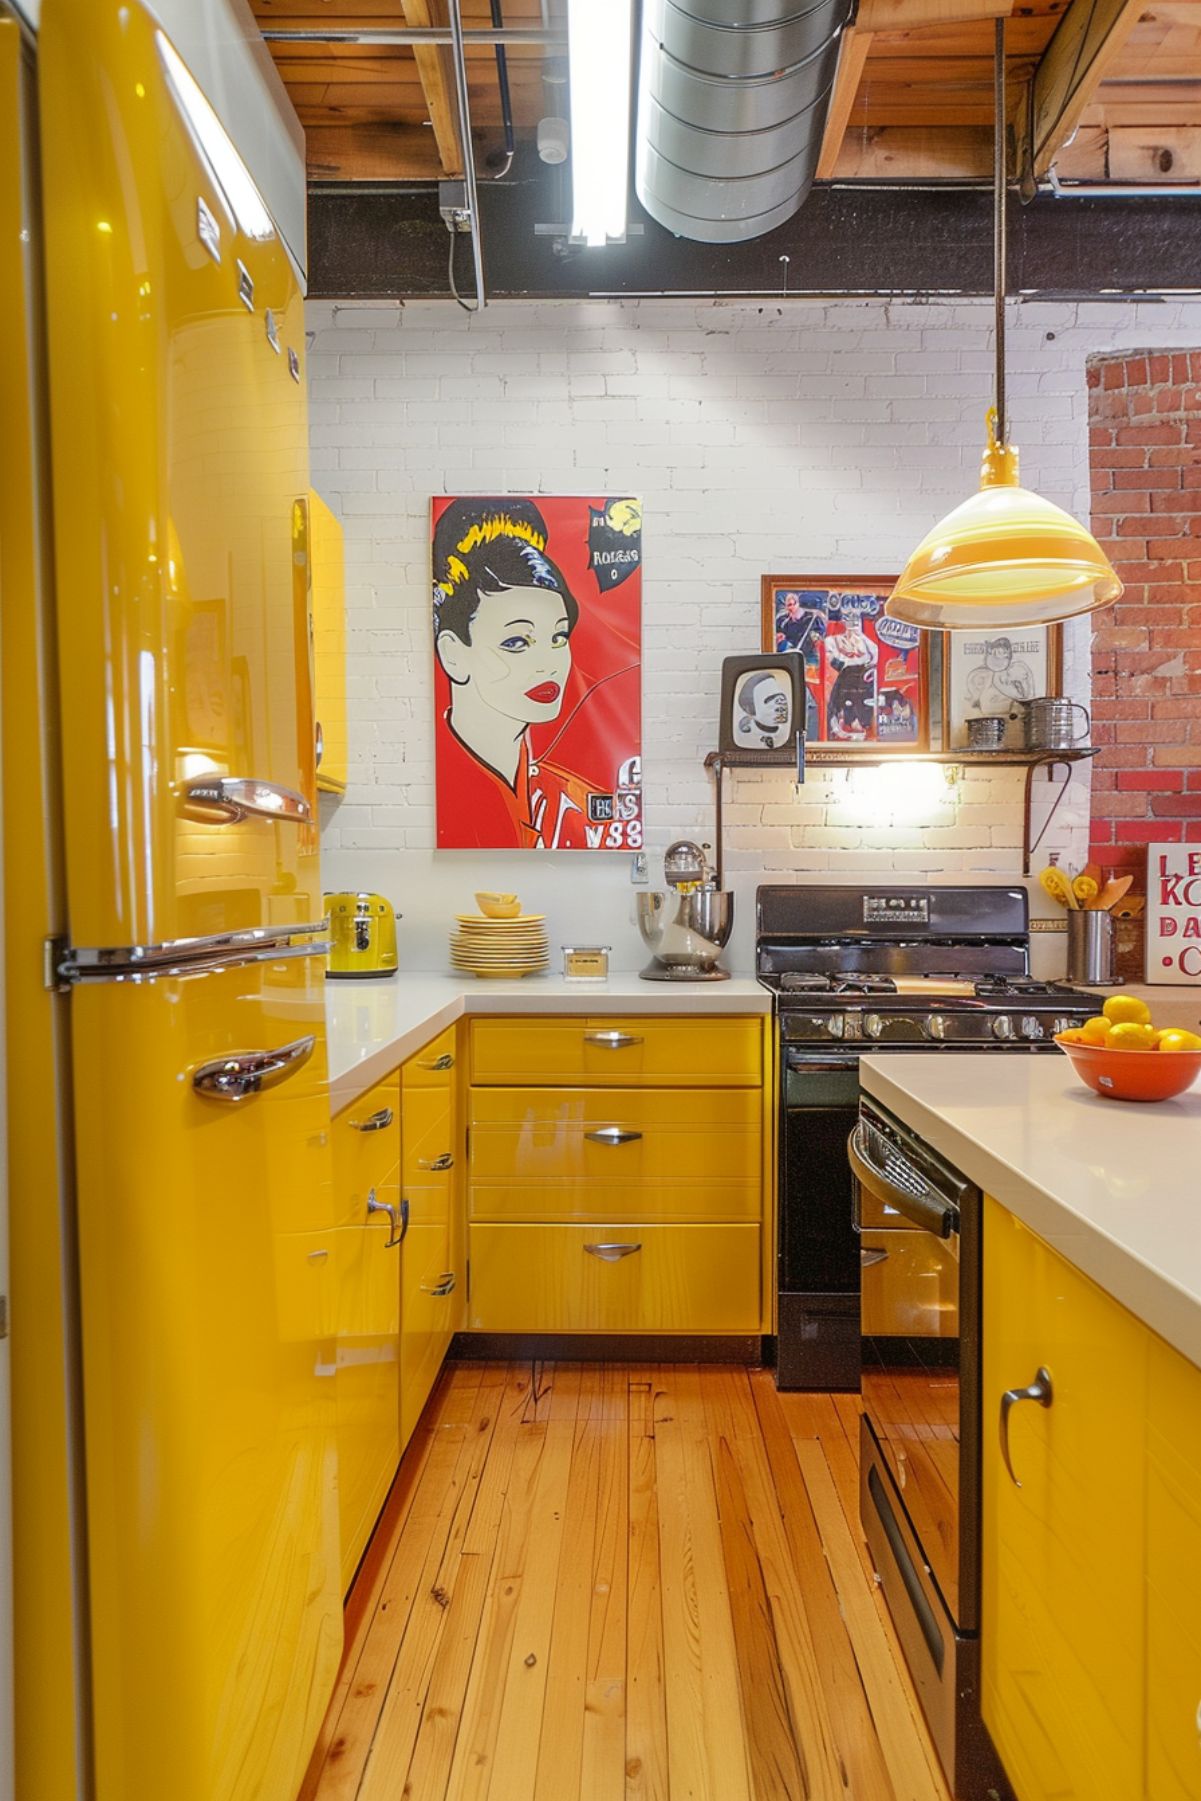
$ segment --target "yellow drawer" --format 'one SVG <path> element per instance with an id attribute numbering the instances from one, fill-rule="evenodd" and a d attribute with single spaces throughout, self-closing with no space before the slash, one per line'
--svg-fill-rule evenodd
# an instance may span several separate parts
<path id="1" fill-rule="evenodd" d="M 760 1180 L 761 1095 L 754 1089 L 713 1090 L 699 1103 L 695 1090 L 553 1089 L 474 1088 L 469 1099 L 471 1181 L 522 1179 L 534 1183 L 589 1179 L 600 1182 L 673 1184 L 699 1181 Z"/>
<path id="2" fill-rule="evenodd" d="M 396 1168 L 400 1161 L 401 1141 L 400 1073 L 398 1069 L 334 1117 L 332 1124 L 333 1151 L 336 1194 L 335 1221 L 338 1225 L 361 1219 L 366 1195 L 372 1186 L 379 1186 Z"/>
<path id="3" fill-rule="evenodd" d="M 624 1221 L 596 1226 L 472 1224 L 470 1228 L 470 1291 L 467 1323 L 474 1329 L 508 1332 L 752 1332 L 760 1329 L 760 1228 L 754 1224 L 692 1225 L 646 1225 Z"/>
<path id="4" fill-rule="evenodd" d="M 406 1232 L 401 1249 L 401 1299 L 399 1427 L 402 1446 L 409 1441 L 438 1373 L 456 1323 L 458 1276 L 452 1265 L 448 1195 L 444 1185 L 405 1187 Z"/>
<path id="5" fill-rule="evenodd" d="M 453 1092 L 448 1086 L 431 1087 L 407 1087 L 404 1095 L 402 1168 L 405 1183 L 450 1183 L 455 1163 Z"/>
<path id="6" fill-rule="evenodd" d="M 406 1097 L 411 1091 L 426 1088 L 450 1088 L 453 1082 L 456 1063 L 456 1030 L 452 1025 L 407 1061 L 402 1068 L 403 1085 Z"/>
<path id="7" fill-rule="evenodd" d="M 476 1019 L 471 1022 L 471 1078 L 474 1083 L 513 1086 L 525 1084 L 622 1086 L 636 1082 L 670 1086 L 703 1086 L 758 1085 L 761 1079 L 762 1025 L 755 1017 L 721 1018 L 691 1015 L 671 1017 L 633 1017 Z"/>
<path id="8" fill-rule="evenodd" d="M 679 1184 L 669 1182 L 636 1184 L 582 1179 L 540 1183 L 525 1181 L 471 1182 L 468 1200 L 470 1217 L 475 1220 L 584 1222 L 609 1220 L 685 1222 L 758 1221 L 761 1217 L 761 1189 L 758 1182 L 694 1180 Z"/>

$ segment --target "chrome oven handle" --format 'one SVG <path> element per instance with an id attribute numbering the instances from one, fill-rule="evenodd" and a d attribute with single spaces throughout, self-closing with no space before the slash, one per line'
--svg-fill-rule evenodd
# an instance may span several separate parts
<path id="1" fill-rule="evenodd" d="M 281 1083 L 299 1071 L 313 1055 L 316 1042 L 315 1036 L 306 1036 L 274 1050 L 234 1053 L 197 1066 L 192 1073 L 192 1085 L 195 1092 L 207 1098 L 224 1102 L 239 1102 Z"/>
<path id="2" fill-rule="evenodd" d="M 1022 1484 L 1015 1472 L 1011 1458 L 1009 1443 L 1009 1420 L 1013 1407 L 1021 1402 L 1032 1401 L 1044 1408 L 1050 1408 L 1054 1398 L 1052 1378 L 1045 1366 L 1040 1366 L 1032 1383 L 1026 1387 L 1007 1390 L 1001 1398 L 999 1420 L 999 1434 L 1001 1453 L 1005 1467 L 1015 1486 L 1021 1488 Z"/>
<path id="3" fill-rule="evenodd" d="M 278 784 L 258 779 L 204 775 L 187 780 L 181 787 L 181 809 L 187 817 L 200 821 L 225 824 L 237 823 L 249 817 L 269 818 L 281 823 L 308 824 L 312 822 L 312 810 L 306 798 L 296 791 Z"/>
<path id="4" fill-rule="evenodd" d="M 958 1220 L 957 1208 L 939 1198 L 929 1187 L 924 1194 L 915 1194 L 898 1186 L 871 1160 L 867 1152 L 862 1119 L 854 1128 L 848 1140 L 847 1152 L 852 1171 L 858 1181 L 913 1224 L 939 1238 L 948 1238 L 956 1228 Z"/>

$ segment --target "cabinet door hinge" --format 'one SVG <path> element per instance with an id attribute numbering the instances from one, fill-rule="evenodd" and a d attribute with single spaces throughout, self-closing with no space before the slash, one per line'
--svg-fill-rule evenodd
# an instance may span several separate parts
<path id="1" fill-rule="evenodd" d="M 71 985 L 68 974 L 70 949 L 66 935 L 47 936 L 43 941 L 43 985 L 50 992 L 69 992 Z"/>

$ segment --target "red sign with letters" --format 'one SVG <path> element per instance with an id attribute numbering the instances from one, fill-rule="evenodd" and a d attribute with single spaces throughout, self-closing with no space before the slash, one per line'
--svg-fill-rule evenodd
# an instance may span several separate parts
<path id="1" fill-rule="evenodd" d="M 1201 984 L 1201 847 L 1184 844 L 1153 844 L 1148 847 L 1146 926 L 1146 981 L 1150 984 Z"/>

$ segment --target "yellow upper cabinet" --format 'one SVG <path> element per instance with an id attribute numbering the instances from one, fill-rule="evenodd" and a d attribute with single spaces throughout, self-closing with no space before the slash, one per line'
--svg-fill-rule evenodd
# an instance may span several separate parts
<path id="1" fill-rule="evenodd" d="M 1020 1801 L 1165 1801 L 1199 1791 L 1144 1786 L 1144 1567 L 1147 1363 L 1151 1332 L 992 1200 L 986 1202 L 984 1253 L 982 1713 Z M 1008 1444 L 1014 1475 L 1003 1464 L 999 1431 L 1002 1396 L 1034 1384 L 1041 1369 L 1051 1378 L 1051 1405 L 1019 1400 L 1008 1409 Z"/>
<path id="2" fill-rule="evenodd" d="M 348 766 L 348 726 L 346 677 L 345 575 L 342 525 L 318 494 L 309 492 L 309 542 L 316 718 L 319 734 L 320 756 L 317 772 L 317 788 L 336 793 L 345 792 Z"/>
<path id="3" fill-rule="evenodd" d="M 133 0 L 58 0 L 44 8 L 39 53 L 63 756 L 71 930 L 76 945 L 122 947 L 321 918 L 305 570 L 308 479 L 302 297 L 285 250 L 249 183 L 230 200 L 202 146 L 195 87 L 148 10 Z M 200 802 L 190 783 L 256 783 L 239 791 L 255 811 Z"/>

